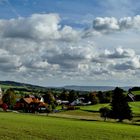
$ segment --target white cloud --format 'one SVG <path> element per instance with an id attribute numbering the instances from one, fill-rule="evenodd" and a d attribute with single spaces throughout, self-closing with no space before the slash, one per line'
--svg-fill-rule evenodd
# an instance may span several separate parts
<path id="1" fill-rule="evenodd" d="M 118 47 L 116 48 L 115 48 L 114 52 L 108 51 L 110 50 L 105 50 L 105 52 L 104 56 L 110 58 L 117 58 L 115 59 L 120 58 L 134 57 L 135 55 L 135 51 L 132 49 L 123 49 L 122 47 Z"/>
<path id="2" fill-rule="evenodd" d="M 93 28 L 98 31 L 107 32 L 108 30 L 111 31 L 115 30 L 119 30 L 119 27 L 117 19 L 113 17 L 109 18 L 110 17 L 100 18 L 102 17 L 97 17 L 93 22 Z"/>
<path id="3" fill-rule="evenodd" d="M 125 30 L 136 29 L 140 29 L 140 15 L 136 15 L 138 16 L 130 17 L 126 17 L 118 19 L 117 19 L 114 17 L 98 17 L 93 20 L 93 29 L 99 32 L 105 33 L 116 32 Z"/>
<path id="4" fill-rule="evenodd" d="M 63 29 L 59 23 L 60 22 L 60 18 L 58 14 L 34 14 L 27 18 L 23 18 L 21 17 L 17 19 L 4 20 L 0 20 L 0 29 L 1 31 L 0 36 L 6 38 L 21 38 L 39 40 L 55 40 L 60 39 L 69 40 L 76 39 L 74 38 L 79 36 L 77 36 L 78 32 L 77 31 L 68 26 L 64 26 L 64 28 Z"/>
<path id="5" fill-rule="evenodd" d="M 92 32 L 92 36 L 88 35 L 89 32 L 86 30 L 77 30 L 67 25 L 61 26 L 61 18 L 56 14 L 34 14 L 29 17 L 25 18 L 11 19 L 4 20 L 0 20 L 0 60 L 0 73 L 8 78 L 11 77 L 16 79 L 18 76 L 22 79 L 30 79 L 32 82 L 36 77 L 36 80 L 41 79 L 44 81 L 47 79 L 66 79 L 64 80 L 73 79 L 79 79 L 84 80 L 95 79 L 106 79 L 119 75 L 124 74 L 124 70 L 129 72 L 136 71 L 140 68 L 140 63 L 139 56 L 135 53 L 134 49 L 130 49 L 122 47 L 118 47 L 114 46 L 114 50 L 108 47 L 108 49 L 102 48 L 102 51 L 99 51 L 98 47 L 98 43 L 95 39 L 96 37 L 96 32 L 110 31 L 112 32 L 120 30 L 120 28 L 123 30 L 132 27 L 137 27 L 139 23 L 138 16 L 135 20 L 125 19 L 121 19 L 120 23 L 114 18 L 98 19 L 99 21 L 95 23 L 98 24 L 98 28 L 95 29 L 98 31 Z M 135 22 L 132 24 L 127 24 L 131 21 Z"/>
<path id="6" fill-rule="evenodd" d="M 137 56 L 135 57 L 130 60 L 126 61 L 122 63 L 118 63 L 113 66 L 116 70 L 123 70 L 121 71 L 130 70 L 135 70 L 140 69 L 140 58 Z"/>
<path id="7" fill-rule="evenodd" d="M 22 63 L 21 62 L 20 57 L 13 54 L 11 54 L 5 50 L 1 49 L 0 50 L 0 70 L 3 71 L 8 71 L 6 72 L 10 71 L 9 72 L 13 71 L 17 71 L 19 67 L 20 67 Z"/>

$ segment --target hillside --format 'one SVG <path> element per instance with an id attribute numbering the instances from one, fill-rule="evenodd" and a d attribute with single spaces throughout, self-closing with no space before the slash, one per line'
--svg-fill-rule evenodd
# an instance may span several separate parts
<path id="1" fill-rule="evenodd" d="M 40 86 L 34 85 L 23 83 L 11 81 L 0 81 L 0 85 L 3 90 L 10 88 L 12 88 L 16 91 L 29 92 L 44 92 L 50 89 L 50 88 Z"/>
<path id="2" fill-rule="evenodd" d="M 36 140 L 94 140 L 138 140 L 140 137 L 140 127 L 135 125 L 114 123 L 109 122 L 95 121 L 85 121 L 74 119 L 68 119 L 60 118 L 45 116 L 30 115 L 9 113 L 7 111 L 6 113 L 0 112 L 0 119 L 2 120 L 0 124 L 0 139 L 3 140 L 16 140 L 18 139 L 23 140 L 27 140 L 31 139 Z"/>
<path id="3" fill-rule="evenodd" d="M 65 89 L 75 90 L 80 91 L 106 91 L 115 89 L 115 86 L 80 86 L 72 85 L 70 86 L 64 86 Z M 127 87 L 121 87 L 122 89 L 127 90 L 131 88 L 130 86 L 125 86 Z"/>
<path id="4" fill-rule="evenodd" d="M 45 92 L 51 89 L 52 90 L 56 92 L 60 92 L 64 89 L 70 90 L 81 91 L 82 94 L 82 90 L 84 92 L 88 91 L 86 92 L 95 91 L 105 91 L 112 90 L 116 87 L 114 86 L 83 86 L 71 85 L 67 86 L 67 85 L 63 87 L 54 87 L 56 86 L 52 87 L 54 86 L 50 87 L 46 87 L 35 85 L 24 83 L 17 82 L 13 81 L 0 81 L 0 85 L 3 90 L 10 88 L 12 88 L 17 91 L 30 92 Z M 120 87 L 123 88 L 125 90 L 127 90 L 133 87 L 126 87 L 128 86 L 124 87 Z"/>

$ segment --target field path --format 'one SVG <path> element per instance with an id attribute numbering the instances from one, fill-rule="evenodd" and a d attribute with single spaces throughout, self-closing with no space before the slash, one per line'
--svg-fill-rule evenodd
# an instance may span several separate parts
<path id="1" fill-rule="evenodd" d="M 95 118 L 91 116 L 80 116 L 74 115 L 64 114 L 56 113 L 52 113 L 47 116 L 50 116 L 56 117 L 67 118 L 75 119 L 84 120 L 90 120 L 88 121 L 92 120 L 91 121 L 95 120 Z M 99 117 L 98 119 L 100 120 L 102 118 Z M 96 120 L 97 122 L 97 117 Z"/>

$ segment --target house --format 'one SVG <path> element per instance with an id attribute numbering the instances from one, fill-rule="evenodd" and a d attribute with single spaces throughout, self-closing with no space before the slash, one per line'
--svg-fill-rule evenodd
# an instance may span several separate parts
<path id="1" fill-rule="evenodd" d="M 69 104 L 69 101 L 65 100 L 56 100 L 57 104 L 59 105 L 64 104 L 65 105 Z"/>
<path id="2" fill-rule="evenodd" d="M 34 113 L 36 111 L 40 112 L 42 109 L 43 107 L 44 112 L 47 108 L 47 104 L 46 104 L 38 99 L 39 98 L 31 97 L 25 97 L 27 98 L 22 98 L 18 101 L 17 102 L 14 107 L 15 110 L 23 110 L 25 112 L 29 112 Z"/>
<path id="3" fill-rule="evenodd" d="M 76 105 L 82 105 L 83 101 L 83 100 L 79 98 L 75 100 L 69 105 L 75 106 Z"/>
<path id="4" fill-rule="evenodd" d="M 90 105 L 92 103 L 90 101 L 86 103 L 85 101 L 84 103 L 85 98 L 81 97 L 75 100 L 70 104 L 71 106 L 82 105 Z"/>

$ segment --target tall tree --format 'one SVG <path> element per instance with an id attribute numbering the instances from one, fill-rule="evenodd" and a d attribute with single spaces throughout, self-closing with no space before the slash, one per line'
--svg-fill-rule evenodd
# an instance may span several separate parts
<path id="1" fill-rule="evenodd" d="M 48 91 L 48 94 L 47 92 L 44 96 L 43 94 L 44 102 L 46 103 L 50 106 L 48 106 L 48 111 L 53 111 L 56 107 L 56 101 L 54 96 L 51 91 Z"/>
<path id="2" fill-rule="evenodd" d="M 113 92 L 112 100 L 111 105 L 111 111 L 112 109 L 111 114 L 111 118 L 116 119 L 117 119 L 121 122 L 125 119 L 131 120 L 132 118 L 132 112 L 128 104 L 127 100 L 127 96 L 124 94 L 122 93 L 124 92 L 123 89 L 116 87 Z"/>
<path id="3" fill-rule="evenodd" d="M 50 104 L 54 103 L 55 99 L 51 91 L 48 91 L 48 94 L 47 92 L 44 96 L 43 94 L 44 102 Z"/>
<path id="4" fill-rule="evenodd" d="M 95 92 L 91 93 L 89 95 L 89 100 L 90 100 L 92 104 L 96 104 L 99 103 L 99 98 L 97 97 L 97 93 Z"/>
<path id="5" fill-rule="evenodd" d="M 7 104 L 9 108 L 13 108 L 14 104 L 15 106 L 16 98 L 15 93 L 13 89 L 8 89 L 5 93 L 2 98 L 3 102 Z"/>
<path id="6" fill-rule="evenodd" d="M 77 99 L 78 97 L 78 93 L 76 91 L 72 90 L 69 92 L 69 94 L 68 99 L 70 103 Z"/>
<path id="7" fill-rule="evenodd" d="M 62 100 L 68 100 L 69 94 L 67 90 L 66 92 L 65 88 L 60 95 L 59 98 Z"/>

